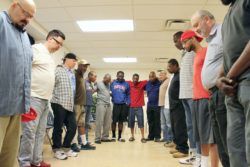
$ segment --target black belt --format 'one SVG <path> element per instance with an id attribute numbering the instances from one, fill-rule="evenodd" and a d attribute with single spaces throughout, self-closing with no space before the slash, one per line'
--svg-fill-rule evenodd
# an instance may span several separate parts
<path id="1" fill-rule="evenodd" d="M 209 89 L 209 91 L 213 93 L 217 91 L 219 89 L 215 86 Z"/>

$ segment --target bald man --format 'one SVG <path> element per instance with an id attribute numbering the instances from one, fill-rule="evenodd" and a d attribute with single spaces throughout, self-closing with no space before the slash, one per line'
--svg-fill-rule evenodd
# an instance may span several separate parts
<path id="1" fill-rule="evenodd" d="M 12 3 L 7 11 L 0 12 L 0 51 L 0 74 L 1 78 L 0 85 L 0 95 L 1 99 L 0 104 L 0 167 L 17 167 L 18 165 L 17 157 L 18 153 L 20 137 L 21 115 L 30 110 L 30 97 L 31 69 L 32 51 L 28 36 L 24 29 L 33 17 L 36 10 L 36 6 L 32 0 L 19 0 Z"/>

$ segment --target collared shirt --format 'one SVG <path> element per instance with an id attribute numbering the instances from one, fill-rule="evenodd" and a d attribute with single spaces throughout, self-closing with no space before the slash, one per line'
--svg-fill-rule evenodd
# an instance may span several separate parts
<path id="1" fill-rule="evenodd" d="M 208 38 L 207 39 L 208 44 L 206 56 L 202 70 L 201 76 L 202 78 L 202 82 L 203 86 L 207 89 L 209 89 L 215 86 L 216 85 L 216 81 L 218 77 L 222 63 L 223 63 L 223 49 L 221 31 L 221 25 L 214 24 L 216 25 L 213 26 Z"/>
<path id="2" fill-rule="evenodd" d="M 73 94 L 74 98 L 75 97 L 76 87 L 76 82 L 75 75 L 71 69 L 67 69 L 69 70 L 67 72 L 71 82 L 71 86 Z"/>
<path id="3" fill-rule="evenodd" d="M 73 92 L 73 88 L 72 88 L 75 84 L 75 83 L 73 84 L 72 80 L 69 76 L 69 69 L 64 65 L 58 65 L 56 69 L 55 76 L 55 84 L 53 92 L 53 96 L 51 100 L 51 103 L 55 103 L 60 105 L 65 109 L 69 111 L 73 112 L 74 100 Z"/>
<path id="4" fill-rule="evenodd" d="M 180 87 L 179 98 L 182 99 L 187 99 L 192 98 L 193 93 L 192 90 L 193 80 L 192 82 L 193 72 L 193 63 L 195 54 L 192 50 L 192 52 L 189 52 L 182 50 L 182 57 L 180 67 Z"/>
<path id="5" fill-rule="evenodd" d="M 49 100 L 51 99 L 55 81 L 55 64 L 51 54 L 50 54 L 48 50 L 45 46 L 44 44 L 40 43 L 41 44 L 36 44 L 32 46 L 33 52 L 32 70 L 31 89 L 31 96 L 43 99 Z"/>
<path id="6" fill-rule="evenodd" d="M 227 74 L 234 63 L 235 63 L 242 53 L 250 39 L 250 0 L 236 0 L 235 2 L 230 8 L 224 19 L 222 27 L 222 37 L 224 58 L 223 62 L 225 73 L 226 74 Z M 250 68 L 248 68 L 237 78 L 240 82 L 241 81 L 245 79 L 250 79 Z"/>
<path id="7" fill-rule="evenodd" d="M 144 93 L 145 87 L 148 81 L 146 80 L 142 80 L 144 81 L 140 81 L 136 84 L 132 81 L 127 81 L 130 87 L 130 94 L 131 100 L 130 107 L 141 107 L 145 105 L 144 98 Z"/>
<path id="8" fill-rule="evenodd" d="M 32 51 L 28 36 L 26 32 L 22 32 L 12 25 L 12 22 L 10 17 L 6 11 L 0 12 L 0 77 L 1 75 L 0 84 L 0 116 L 9 116 L 16 115 L 24 113 L 28 111 L 30 107 L 30 98 L 31 76 Z"/>

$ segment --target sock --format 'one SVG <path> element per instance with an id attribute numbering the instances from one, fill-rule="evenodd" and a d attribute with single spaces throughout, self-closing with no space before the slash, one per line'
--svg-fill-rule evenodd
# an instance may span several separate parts
<path id="1" fill-rule="evenodd" d="M 122 130 L 119 130 L 118 140 L 119 139 L 121 138 Z"/>
<path id="2" fill-rule="evenodd" d="M 191 148 L 190 151 L 190 155 L 193 157 L 195 157 L 197 153 L 196 149 L 195 148 Z"/>
<path id="3" fill-rule="evenodd" d="M 208 165 L 209 157 L 207 156 L 201 156 L 201 167 L 208 167 Z"/>
<path id="4" fill-rule="evenodd" d="M 115 138 L 116 138 L 116 134 L 114 130 L 112 130 L 112 137 Z"/>
<path id="5" fill-rule="evenodd" d="M 81 138 L 83 145 L 86 145 L 87 143 L 86 135 L 84 134 L 85 135 L 81 135 Z"/>

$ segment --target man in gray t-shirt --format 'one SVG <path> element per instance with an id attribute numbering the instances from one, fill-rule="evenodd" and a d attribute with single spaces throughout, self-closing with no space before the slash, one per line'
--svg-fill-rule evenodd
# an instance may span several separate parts
<path id="1" fill-rule="evenodd" d="M 97 144 L 101 144 L 101 142 L 107 142 L 112 141 L 108 139 L 109 137 L 109 131 L 111 123 L 111 117 L 112 113 L 111 109 L 111 105 L 110 100 L 111 102 L 110 90 L 110 86 L 111 78 L 110 74 L 106 74 L 103 79 L 103 81 L 97 83 L 97 97 L 96 116 L 96 123 L 95 142 Z M 102 131 L 103 128 L 103 133 Z"/>

